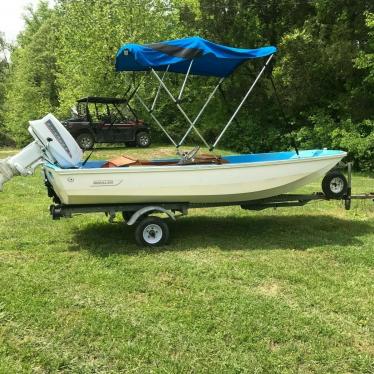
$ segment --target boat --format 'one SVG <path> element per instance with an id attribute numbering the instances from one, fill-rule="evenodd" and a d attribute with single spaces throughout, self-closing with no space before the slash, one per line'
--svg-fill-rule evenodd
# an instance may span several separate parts
<path id="1" fill-rule="evenodd" d="M 222 157 L 222 163 L 200 164 L 171 164 L 158 166 L 157 164 L 173 160 L 154 160 L 151 165 L 140 165 L 106 168 L 101 167 L 108 161 L 91 161 L 75 169 L 65 169 L 50 163 L 44 163 L 45 175 L 62 204 L 100 204 L 155 203 L 180 202 L 193 204 L 198 203 L 225 203 L 261 199 L 289 192 L 323 176 L 347 154 L 337 150 L 311 150 L 298 152 L 281 152 L 257 154 L 230 155 Z"/>
<path id="2" fill-rule="evenodd" d="M 116 213 L 121 212 L 126 224 L 130 226 L 136 223 L 135 238 L 139 245 L 154 246 L 166 244 L 169 239 L 169 228 L 166 221 L 153 213 L 164 214 L 174 221 L 179 213 L 186 216 L 189 208 L 202 208 L 218 206 L 237 205 L 246 210 L 258 210 L 270 208 L 301 206 L 316 200 L 344 200 L 345 208 L 350 209 L 352 199 L 374 199 L 374 194 L 351 195 L 351 163 L 347 163 L 348 181 L 337 166 L 346 155 L 345 151 L 324 149 L 300 150 L 294 145 L 295 151 L 289 151 L 251 154 L 217 155 L 216 147 L 233 121 L 273 57 L 277 48 L 270 46 L 254 49 L 241 49 L 219 45 L 197 37 L 193 37 L 145 45 L 125 44 L 119 49 L 116 58 L 116 71 L 138 72 L 153 76 L 159 84 L 152 103 L 147 103 L 138 92 L 142 80 L 133 87 L 128 99 L 136 98 L 165 135 L 176 148 L 176 157 L 164 159 L 138 160 L 126 155 L 107 160 L 89 160 L 91 154 L 84 159 L 82 150 L 66 128 L 50 113 L 40 120 L 30 121 L 29 131 L 34 140 L 17 154 L 4 160 L 0 160 L 0 192 L 4 183 L 16 175 L 30 176 L 40 164 L 43 168 L 48 195 L 54 199 L 50 211 L 53 220 L 84 213 L 104 212 L 112 223 L 115 219 Z M 237 107 L 213 143 L 209 144 L 197 127 L 203 113 L 226 77 L 232 74 L 238 66 L 251 59 L 266 57 L 264 64 Z M 216 77 L 218 81 L 194 118 L 190 117 L 183 108 L 181 99 L 188 79 L 191 75 Z M 163 89 L 186 120 L 187 126 L 183 137 L 177 142 L 156 116 L 156 105 Z M 165 76 L 170 73 L 186 74 L 177 96 L 166 86 Z M 185 152 L 181 148 L 193 130 L 210 153 L 202 154 L 199 146 Z M 322 192 L 310 194 L 290 194 L 294 190 L 322 177 Z"/>
<path id="3" fill-rule="evenodd" d="M 17 155 L 0 163 L 0 186 L 14 175 L 28 175 L 42 163 L 49 192 L 58 203 L 68 205 L 97 204 L 166 203 L 177 202 L 193 204 L 215 203 L 220 204 L 253 200 L 266 198 L 289 192 L 323 176 L 347 155 L 345 151 L 322 149 L 222 156 L 216 155 L 215 148 L 260 78 L 276 51 L 276 47 L 270 46 L 254 49 L 241 49 L 219 45 L 197 37 L 193 37 L 145 45 L 125 44 L 119 50 L 116 57 L 116 71 L 135 71 L 153 74 L 159 83 L 158 90 L 151 105 L 147 105 L 137 92 L 139 84 L 130 96 L 136 97 L 177 149 L 177 157 L 173 159 L 155 160 L 135 160 L 123 156 L 123 162 L 82 160 L 83 154 L 75 140 L 58 120 L 51 113 L 40 120 L 30 122 L 29 131 L 35 140 Z M 234 72 L 238 66 L 250 59 L 266 57 L 266 61 L 253 83 L 213 144 L 208 144 L 197 127 L 200 117 L 225 78 Z M 219 81 L 194 119 L 190 118 L 181 106 L 181 99 L 187 80 L 192 75 L 217 77 Z M 176 142 L 157 118 L 154 111 L 161 88 L 165 90 L 187 121 L 187 130 L 180 141 Z M 199 154 L 199 146 L 186 153 L 181 152 L 181 147 L 191 131 L 195 131 L 210 151 L 209 156 Z M 171 92 L 164 80 L 165 75 L 171 73 L 184 73 L 185 77 L 177 98 Z"/>

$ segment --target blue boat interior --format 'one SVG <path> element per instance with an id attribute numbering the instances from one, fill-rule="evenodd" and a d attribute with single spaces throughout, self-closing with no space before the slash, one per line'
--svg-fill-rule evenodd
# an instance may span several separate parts
<path id="1" fill-rule="evenodd" d="M 303 151 L 299 151 L 299 156 L 295 151 L 281 152 L 260 153 L 254 154 L 247 154 L 239 155 L 225 156 L 222 158 L 226 160 L 230 163 L 246 163 L 259 162 L 280 161 L 296 159 L 314 158 L 324 156 L 338 155 L 344 152 L 337 150 L 305 150 Z"/>
<path id="2" fill-rule="evenodd" d="M 322 150 L 308 150 L 300 151 L 298 156 L 295 151 L 248 154 L 244 154 L 224 156 L 222 158 L 225 164 L 255 163 L 264 162 L 274 162 L 301 159 L 307 159 L 338 155 L 344 153 L 342 150 L 330 150 L 324 149 Z M 81 162 L 76 168 L 85 169 L 93 169 L 102 168 L 107 162 L 107 160 L 93 160 L 91 161 L 87 161 L 84 165 Z M 169 158 L 167 159 L 159 159 L 151 160 L 154 167 L 159 163 L 161 164 L 166 162 L 171 163 L 180 161 L 178 158 Z M 50 163 L 46 163 L 49 168 L 60 169 L 59 165 L 54 165 Z M 178 165 L 179 167 L 183 167 L 183 165 Z"/>

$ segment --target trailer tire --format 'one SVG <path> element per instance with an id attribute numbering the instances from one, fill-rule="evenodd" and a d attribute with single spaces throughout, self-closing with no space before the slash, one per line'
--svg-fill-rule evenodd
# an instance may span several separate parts
<path id="1" fill-rule="evenodd" d="M 332 199 L 340 199 L 347 194 L 348 183 L 346 177 L 341 172 L 337 171 L 333 171 L 333 172 L 326 174 L 322 181 L 322 190 L 327 198 Z"/>
<path id="2" fill-rule="evenodd" d="M 154 247 L 164 245 L 168 243 L 170 234 L 169 228 L 166 222 L 162 218 L 152 216 L 148 216 L 140 221 L 136 228 L 135 233 L 135 238 L 138 245 L 143 246 Z"/>

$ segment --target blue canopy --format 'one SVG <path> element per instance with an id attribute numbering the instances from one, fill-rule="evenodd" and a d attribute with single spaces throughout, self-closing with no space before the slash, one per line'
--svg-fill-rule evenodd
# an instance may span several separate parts
<path id="1" fill-rule="evenodd" d="M 152 68 L 159 71 L 165 71 L 169 65 L 168 71 L 176 73 L 187 73 L 191 60 L 194 60 L 189 74 L 208 76 L 225 77 L 229 75 L 241 64 L 249 59 L 264 57 L 272 54 L 276 52 L 276 47 L 268 46 L 256 49 L 244 49 L 225 46 L 214 43 L 199 37 L 189 37 L 185 38 L 145 45 L 133 44 L 125 44 L 117 51 L 115 67 L 117 71 L 147 71 Z"/>

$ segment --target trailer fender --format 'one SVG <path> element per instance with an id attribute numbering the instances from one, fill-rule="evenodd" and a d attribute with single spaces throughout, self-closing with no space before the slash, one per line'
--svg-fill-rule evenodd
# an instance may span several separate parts
<path id="1" fill-rule="evenodd" d="M 133 214 L 130 219 L 126 224 L 130 226 L 134 224 L 139 218 L 147 213 L 154 212 L 159 212 L 164 213 L 169 216 L 172 220 L 176 221 L 175 215 L 170 211 L 163 208 L 159 206 L 148 206 L 142 208 L 135 212 Z"/>

